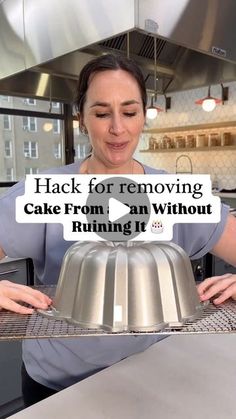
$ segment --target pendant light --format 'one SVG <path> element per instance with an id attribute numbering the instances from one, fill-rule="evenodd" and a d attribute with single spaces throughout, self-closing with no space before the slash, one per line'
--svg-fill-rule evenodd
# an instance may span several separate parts
<path id="1" fill-rule="evenodd" d="M 51 74 L 49 77 L 49 112 L 50 115 L 52 111 L 52 85 Z M 52 121 L 48 121 L 43 124 L 43 129 L 45 132 L 49 132 L 52 131 L 53 127 L 53 125 Z"/>
<path id="2" fill-rule="evenodd" d="M 228 87 L 223 87 L 223 84 L 221 84 L 222 93 L 221 98 L 222 99 L 216 98 L 211 96 L 210 88 L 211 86 L 208 87 L 208 92 L 207 96 L 194 102 L 196 103 L 194 104 L 201 105 L 203 110 L 207 112 L 210 112 L 214 110 L 216 106 L 216 105 L 222 103 L 223 105 L 225 101 L 228 100 Z"/>
<path id="3" fill-rule="evenodd" d="M 150 106 L 147 109 L 146 115 L 148 119 L 154 119 L 157 117 L 158 109 L 159 108 L 154 105 L 154 101 L 156 101 L 157 95 L 157 73 L 156 69 L 157 65 L 156 54 L 156 37 L 154 36 L 154 76 L 154 96 L 153 94 L 151 98 L 151 102 Z"/>

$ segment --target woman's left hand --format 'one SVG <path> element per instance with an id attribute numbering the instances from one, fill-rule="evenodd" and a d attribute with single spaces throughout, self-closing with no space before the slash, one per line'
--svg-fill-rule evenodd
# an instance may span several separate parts
<path id="1" fill-rule="evenodd" d="M 236 274 L 227 273 L 227 274 L 220 276 L 216 276 L 206 279 L 201 283 L 197 287 L 198 293 L 201 301 L 205 301 L 211 299 L 216 306 L 224 302 L 230 298 L 236 300 Z"/>

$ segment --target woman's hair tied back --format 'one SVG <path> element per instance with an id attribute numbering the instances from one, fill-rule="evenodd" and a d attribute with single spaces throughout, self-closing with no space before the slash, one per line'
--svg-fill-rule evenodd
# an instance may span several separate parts
<path id="1" fill-rule="evenodd" d="M 118 70 L 120 69 L 128 72 L 137 82 L 142 100 L 143 110 L 145 115 L 147 100 L 147 96 L 145 83 L 143 75 L 139 67 L 134 60 L 133 60 L 121 55 L 104 54 L 89 61 L 82 69 L 79 76 L 74 103 L 73 102 L 74 113 L 79 114 L 83 113 L 84 104 L 86 99 L 86 95 L 88 88 L 91 76 L 97 73 L 109 70 Z"/>

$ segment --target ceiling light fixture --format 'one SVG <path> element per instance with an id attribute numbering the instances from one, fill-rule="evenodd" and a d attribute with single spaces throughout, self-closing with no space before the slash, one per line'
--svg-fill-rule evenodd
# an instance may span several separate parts
<path id="1" fill-rule="evenodd" d="M 155 97 L 153 95 L 151 98 L 151 103 L 149 107 L 147 109 L 146 115 L 148 119 L 155 119 L 157 117 L 158 109 L 160 110 L 160 108 L 158 108 L 154 105 L 154 101 Z"/>
<path id="2" fill-rule="evenodd" d="M 52 110 L 52 84 L 51 75 L 50 75 L 48 80 L 49 82 L 49 109 L 48 113 L 51 114 Z M 43 124 L 43 129 L 45 132 L 49 132 L 53 129 L 53 125 L 52 121 L 48 121 Z"/>
<path id="3" fill-rule="evenodd" d="M 73 120 L 73 129 L 78 129 L 79 127 L 79 121 L 77 120 Z"/>
<path id="4" fill-rule="evenodd" d="M 217 98 L 211 96 L 211 92 L 210 90 L 211 86 L 208 87 L 208 93 L 206 97 L 202 99 L 195 101 L 195 104 L 200 105 L 201 105 L 203 110 L 207 112 L 210 112 L 214 110 L 216 106 L 216 105 L 221 103 L 224 104 L 224 102 L 228 100 L 228 87 L 224 87 L 222 83 L 221 85 L 221 99 Z"/>
<path id="5" fill-rule="evenodd" d="M 155 36 L 153 37 L 154 41 L 154 94 L 151 98 L 151 103 L 149 107 L 148 106 L 146 115 L 148 119 L 155 119 L 157 116 L 158 112 L 158 108 L 154 105 L 154 101 L 156 101 L 157 95 L 157 73 L 156 68 L 157 64 L 156 55 L 157 49 L 156 42 L 156 38 Z"/>
<path id="6" fill-rule="evenodd" d="M 148 119 L 155 119 L 157 116 L 159 111 L 160 112 L 166 111 L 171 108 L 171 98 L 166 96 L 164 93 L 165 105 L 164 109 L 155 105 L 155 103 L 157 99 L 157 83 L 158 79 L 157 72 L 157 41 L 155 36 L 154 38 L 154 93 L 151 97 L 151 101 L 150 105 L 147 109 L 146 115 Z"/>

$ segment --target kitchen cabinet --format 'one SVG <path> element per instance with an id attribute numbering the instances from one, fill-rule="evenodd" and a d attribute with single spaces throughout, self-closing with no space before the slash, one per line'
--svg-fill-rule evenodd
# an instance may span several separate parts
<path id="1" fill-rule="evenodd" d="M 31 260 L 27 259 L 13 259 L 6 257 L 0 261 L 0 280 L 2 279 L 6 279 L 14 282 L 20 284 L 26 285 L 26 284 L 30 285 L 32 284 L 33 286 L 33 271 L 32 264 Z"/>
<path id="2" fill-rule="evenodd" d="M 23 403 L 21 389 L 21 370 L 22 358 L 21 341 L 0 341 L 0 407 L 0 419 L 7 417 L 17 411 L 23 408 Z"/>
<path id="3" fill-rule="evenodd" d="M 7 417 L 23 407 L 23 404 L 21 390 L 21 370 L 22 358 L 21 341 L 0 341 L 0 418 Z M 32 283 L 33 274 L 32 269 L 32 262 L 28 259 L 12 259 L 6 257 L 0 261 L 0 280 L 5 279 L 13 281 L 13 282 L 25 285 Z"/>

